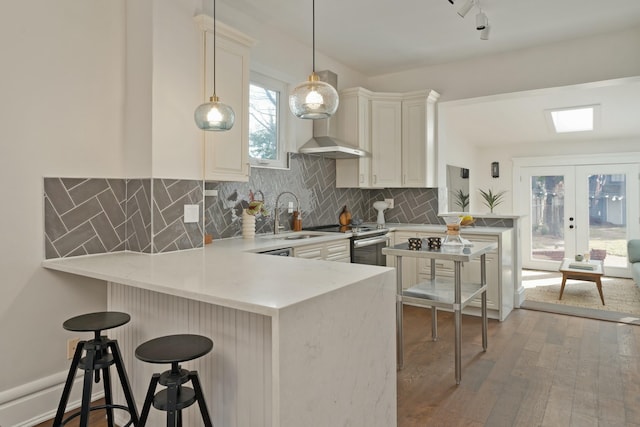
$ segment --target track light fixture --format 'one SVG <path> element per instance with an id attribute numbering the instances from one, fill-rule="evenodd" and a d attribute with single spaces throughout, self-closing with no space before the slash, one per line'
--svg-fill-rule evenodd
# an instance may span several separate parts
<path id="1" fill-rule="evenodd" d="M 476 15 L 476 28 L 480 33 L 480 40 L 489 40 L 489 30 L 490 32 L 489 20 L 487 16 L 482 9 L 480 5 L 480 0 L 464 0 L 464 2 L 458 7 L 457 11 L 458 15 L 464 18 L 473 7 L 476 6 L 479 12 Z M 450 4 L 454 5 L 456 0 L 448 0 Z"/>
<path id="2" fill-rule="evenodd" d="M 488 22 L 484 29 L 480 30 L 480 39 L 483 40 L 489 40 L 489 38 L 490 26 Z"/>
<path id="3" fill-rule="evenodd" d="M 484 30 L 488 24 L 488 19 L 485 13 L 481 11 L 476 15 L 476 29 L 479 30 Z"/>
<path id="4" fill-rule="evenodd" d="M 469 11 L 470 11 L 474 4 L 474 0 L 465 0 L 465 4 L 464 2 L 458 9 L 457 13 L 463 18 L 464 18 Z"/>

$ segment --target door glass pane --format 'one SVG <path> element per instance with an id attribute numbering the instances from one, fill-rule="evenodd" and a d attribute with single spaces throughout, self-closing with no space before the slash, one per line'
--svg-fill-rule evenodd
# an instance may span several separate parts
<path id="1" fill-rule="evenodd" d="M 589 250 L 591 259 L 604 260 L 604 266 L 627 267 L 626 237 L 627 233 L 626 202 L 626 176 L 622 174 L 594 174 L 588 175 L 589 195 Z"/>
<path id="2" fill-rule="evenodd" d="M 564 175 L 552 175 L 548 176 L 531 176 L 531 260 L 545 260 L 559 261 L 563 259 L 565 255 L 564 216 Z"/>

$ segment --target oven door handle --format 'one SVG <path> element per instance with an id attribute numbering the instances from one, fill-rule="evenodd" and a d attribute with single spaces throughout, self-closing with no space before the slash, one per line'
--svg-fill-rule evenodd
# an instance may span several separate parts
<path id="1" fill-rule="evenodd" d="M 375 245 L 382 243 L 388 245 L 389 239 L 391 239 L 387 236 L 382 236 L 380 237 L 375 237 L 371 238 L 359 239 L 353 241 L 353 248 L 355 249 Z"/>

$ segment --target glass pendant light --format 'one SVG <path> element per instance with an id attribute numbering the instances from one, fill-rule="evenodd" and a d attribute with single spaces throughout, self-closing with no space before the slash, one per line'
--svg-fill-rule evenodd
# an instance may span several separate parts
<path id="1" fill-rule="evenodd" d="M 339 101 L 338 93 L 332 86 L 327 83 L 320 81 L 318 76 L 315 72 L 315 0 L 312 0 L 313 14 L 313 28 L 312 26 L 313 40 L 312 52 L 313 58 L 313 66 L 312 73 L 306 81 L 298 85 L 292 92 L 289 98 L 289 103 L 290 109 L 296 117 L 304 119 L 324 119 L 329 117 L 335 113 L 338 107 Z"/>
<path id="2" fill-rule="evenodd" d="M 233 127 L 235 120 L 235 115 L 233 109 L 229 106 L 220 102 L 216 92 L 216 1 L 213 1 L 214 38 L 213 57 L 213 94 L 210 98 L 210 102 L 202 104 L 195 109 L 194 117 L 196 124 L 200 129 L 207 131 L 225 131 L 229 130 Z M 206 73 L 206 32 L 204 40 L 205 61 L 205 75 Z"/>

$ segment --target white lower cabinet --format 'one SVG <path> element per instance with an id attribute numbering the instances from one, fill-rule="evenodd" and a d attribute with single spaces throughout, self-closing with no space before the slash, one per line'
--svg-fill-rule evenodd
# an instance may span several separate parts
<path id="1" fill-rule="evenodd" d="M 293 256 L 300 258 L 324 260 L 350 263 L 351 260 L 350 255 L 350 239 L 343 239 L 341 240 L 313 244 L 295 247 L 293 249 Z"/>
<path id="2" fill-rule="evenodd" d="M 472 229 L 463 229 L 462 236 L 472 242 L 494 242 L 498 243 L 498 249 L 487 254 L 486 259 L 487 302 L 488 316 L 493 319 L 504 320 L 513 309 L 514 301 L 514 278 L 512 260 L 512 230 L 508 228 L 504 231 L 489 235 L 485 233 L 474 233 Z M 420 258 L 412 258 L 404 257 L 403 262 L 403 289 L 431 278 L 431 260 Z M 462 264 L 461 275 L 463 283 L 478 282 L 480 275 L 480 259 Z M 418 237 L 424 239 L 428 237 L 445 237 L 444 232 L 420 232 L 396 231 L 396 244 L 405 242 L 410 237 Z M 436 276 L 454 278 L 454 262 L 436 260 Z M 480 298 L 477 298 L 465 308 L 464 314 L 480 315 Z"/>
<path id="3" fill-rule="evenodd" d="M 416 274 L 417 264 L 418 258 L 404 257 L 402 259 L 402 288 L 405 289 L 418 283 L 418 277 Z M 394 243 L 395 245 L 407 242 L 409 238 L 419 237 L 417 232 L 397 231 L 394 234 Z M 387 266 L 396 267 L 396 256 L 387 256 Z"/>

